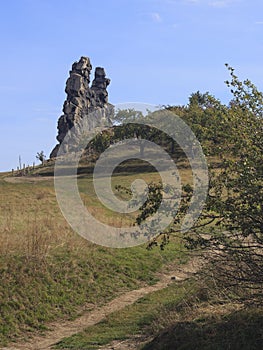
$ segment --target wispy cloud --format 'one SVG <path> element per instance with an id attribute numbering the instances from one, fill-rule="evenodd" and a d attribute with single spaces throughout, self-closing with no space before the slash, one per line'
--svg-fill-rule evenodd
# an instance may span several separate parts
<path id="1" fill-rule="evenodd" d="M 226 3 L 223 1 L 213 1 L 209 3 L 209 6 L 213 7 L 218 8 L 226 7 Z"/>
<path id="2" fill-rule="evenodd" d="M 233 4 L 242 1 L 240 0 L 161 0 L 164 1 L 168 4 L 184 3 L 186 4 L 193 5 L 206 5 L 217 8 L 221 8 L 229 6 Z"/>
<path id="3" fill-rule="evenodd" d="M 244 0 L 213 0 L 211 1 L 212 0 L 208 1 L 208 5 L 216 8 L 223 8 L 228 7 L 234 5 L 236 5 L 242 2 Z"/>
<path id="4" fill-rule="evenodd" d="M 225 0 L 218 0 L 216 1 L 212 1 L 208 3 L 208 5 L 216 8 L 221 8 L 226 7 L 232 2 L 228 0 L 229 1 Z"/>
<path id="5" fill-rule="evenodd" d="M 162 19 L 159 13 L 158 12 L 154 12 L 150 14 L 151 17 L 154 22 L 158 23 L 162 22 Z"/>
<path id="6" fill-rule="evenodd" d="M 156 1 L 164 3 L 168 5 L 173 5 L 182 3 L 190 5 L 205 5 L 219 8 L 226 7 L 231 5 L 243 1 L 241 0 L 156 0 Z"/>
<path id="7" fill-rule="evenodd" d="M 177 23 L 173 23 L 175 24 L 172 24 L 172 28 L 174 29 L 178 29 L 179 25 Z"/>
<path id="8" fill-rule="evenodd" d="M 256 21 L 255 24 L 259 25 L 263 25 L 263 21 Z"/>

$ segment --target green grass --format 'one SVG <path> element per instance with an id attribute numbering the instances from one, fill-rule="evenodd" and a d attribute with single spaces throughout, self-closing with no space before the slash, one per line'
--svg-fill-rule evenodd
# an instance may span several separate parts
<path id="1" fill-rule="evenodd" d="M 97 246 L 86 241 L 73 232 L 62 215 L 57 203 L 52 178 L 46 179 L 31 178 L 15 183 L 7 183 L 2 179 L 9 174 L 1 174 L 0 179 L 0 346 L 21 338 L 26 339 L 37 331 L 45 332 L 48 326 L 48 322 L 56 320 L 75 319 L 85 304 L 91 310 L 94 306 L 102 305 L 126 291 L 138 288 L 143 284 L 153 284 L 157 281 L 155 272 L 160 271 L 164 265 L 172 261 L 185 261 L 185 256 L 178 252 L 179 244 L 175 239 L 162 252 L 159 248 L 148 251 L 145 246 L 123 249 L 113 249 Z M 197 286 L 191 282 L 175 283 L 165 289 L 148 295 L 134 304 L 108 316 L 105 320 L 81 333 L 62 341 L 57 348 L 72 349 L 95 349 L 114 340 L 123 340 L 138 334 L 151 337 L 158 336 L 144 349 L 228 349 L 258 349 L 258 343 L 262 334 L 260 326 L 262 322 L 262 310 L 238 310 L 216 315 L 194 311 L 205 304 L 222 302 L 211 299 L 204 291 L 203 286 Z M 125 220 L 103 206 L 95 196 L 91 175 L 84 172 L 83 166 L 83 173 L 77 181 L 84 204 L 103 222 L 118 226 L 120 222 L 129 225 L 134 221 L 134 215 L 126 215 Z M 138 175 L 149 182 L 158 180 L 158 173 L 140 173 L 135 174 L 116 173 L 112 180 L 112 188 L 117 184 L 128 187 Z M 187 184 L 190 176 L 189 169 L 181 168 L 182 181 Z M 39 168 L 35 171 L 45 175 L 52 174 L 52 164 L 47 168 Z"/>
<path id="2" fill-rule="evenodd" d="M 160 314 L 163 309 L 179 303 L 185 297 L 186 293 L 192 293 L 194 290 L 191 283 L 183 284 L 174 283 L 165 289 L 149 294 L 139 300 L 132 305 L 126 307 L 122 310 L 113 313 L 108 316 L 101 322 L 93 326 L 88 328 L 83 332 L 77 334 L 65 339 L 57 344 L 56 348 L 61 349 L 77 349 L 81 350 L 98 349 L 99 346 L 105 345 L 114 340 L 123 340 L 135 335 L 142 334 L 142 330 L 153 322 Z"/>
<path id="3" fill-rule="evenodd" d="M 250 308 L 230 313 L 217 318 L 209 317 L 191 321 L 179 322 L 163 331 L 151 342 L 142 348 L 144 350 L 172 350 L 176 349 L 181 350 L 223 350 L 227 349 L 236 350 L 258 350 L 262 348 L 263 340 L 262 324 L 263 324 L 263 309 Z"/>
<path id="4" fill-rule="evenodd" d="M 52 179 L 46 179 L 42 181 L 33 178 L 17 183 L 7 183 L 2 179 L 7 174 L 0 176 L 0 298 L 0 345 L 5 345 L 10 341 L 22 337 L 28 338 L 29 334 L 39 330 L 44 332 L 49 321 L 75 318 L 84 304 L 101 305 L 123 292 L 139 287 L 144 283 L 152 284 L 156 282 L 155 272 L 161 269 L 163 265 L 179 257 L 177 252 L 178 244 L 175 240 L 163 251 L 157 249 L 153 251 L 148 251 L 145 246 L 123 249 L 112 249 L 94 245 L 83 239 L 72 231 L 62 215 L 57 204 Z M 102 218 L 110 217 L 110 213 L 104 210 L 95 197 L 90 196 L 88 205 L 95 210 L 99 208 Z M 118 181 L 122 181 L 122 177 L 118 176 Z M 80 181 L 88 183 L 86 178 Z M 124 181 L 129 181 L 126 176 Z"/>
<path id="5" fill-rule="evenodd" d="M 89 246 L 81 251 L 63 248 L 56 251 L 42 262 L 20 256 L 1 257 L 0 262 L 0 293 L 1 297 L 0 304 L 1 313 L 0 326 L 0 341 L 2 345 L 16 336 L 26 332 L 44 328 L 45 322 L 64 317 L 71 318 L 77 315 L 78 307 L 87 303 L 98 305 L 103 304 L 122 292 L 139 287 L 141 282 L 145 282 L 149 284 L 156 282 L 154 272 L 161 268 L 162 264 L 174 259 L 175 255 L 172 244 L 164 253 L 159 251 L 149 252 L 143 247 L 118 250 Z"/>
<path id="6" fill-rule="evenodd" d="M 183 350 L 223 350 L 227 349 L 240 350 L 256 350 L 261 348 L 263 337 L 262 327 L 263 321 L 263 309 L 254 307 L 244 308 L 238 303 L 231 302 L 228 296 L 222 295 L 218 291 L 206 289 L 206 283 L 192 280 L 181 282 L 176 282 L 164 289 L 152 293 L 140 299 L 132 305 L 126 307 L 122 310 L 111 314 L 98 324 L 90 327 L 84 331 L 64 339 L 55 346 L 58 349 L 94 350 L 113 341 L 122 341 L 140 336 L 144 340 L 150 338 L 155 338 L 146 345 L 137 346 L 138 350 L 172 350 L 176 349 Z"/>

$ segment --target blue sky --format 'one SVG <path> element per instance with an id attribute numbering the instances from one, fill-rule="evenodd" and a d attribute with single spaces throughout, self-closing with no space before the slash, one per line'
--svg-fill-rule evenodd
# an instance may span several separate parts
<path id="1" fill-rule="evenodd" d="M 94 67 L 103 65 L 111 81 L 109 88 L 109 99 L 111 103 L 134 102 L 150 103 L 155 105 L 174 104 L 186 104 L 191 93 L 199 90 L 203 92 L 208 91 L 226 103 L 230 97 L 224 82 L 228 77 L 224 62 L 232 65 L 241 79 L 249 78 L 263 91 L 263 0 L 73 0 L 1 0 L 0 29 L 1 52 L 0 59 L 0 122 L 1 128 L 0 151 L 0 171 L 17 167 L 19 154 L 23 163 L 33 163 L 37 152 L 43 150 L 47 156 L 55 144 L 57 120 L 61 114 L 63 102 L 65 98 L 64 88 L 71 64 L 82 56 L 89 56 Z"/>

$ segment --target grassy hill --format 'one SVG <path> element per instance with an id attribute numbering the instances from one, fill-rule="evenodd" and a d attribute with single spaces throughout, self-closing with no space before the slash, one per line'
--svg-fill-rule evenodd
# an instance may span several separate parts
<path id="1" fill-rule="evenodd" d="M 0 344 L 4 345 L 22 338 L 26 339 L 37 332 L 45 334 L 50 321 L 69 320 L 76 318 L 84 307 L 91 310 L 128 290 L 135 289 L 145 284 L 154 284 L 158 279 L 156 272 L 162 270 L 163 266 L 173 261 L 177 264 L 184 264 L 188 259 L 182 248 L 180 241 L 174 238 L 163 251 L 159 249 L 147 250 L 145 246 L 123 249 L 114 249 L 97 246 L 83 239 L 72 231 L 60 212 L 55 195 L 53 181 L 52 164 L 35 169 L 35 173 L 25 177 L 13 177 L 7 173 L 0 176 L 1 195 L 0 230 L 1 239 L 0 250 L 1 254 L 0 261 L 1 274 L 0 293 L 1 297 Z M 128 340 L 133 343 L 136 338 L 136 348 L 149 349 L 202 349 L 257 349 L 262 337 L 260 329 L 263 315 L 262 309 L 244 306 L 240 297 L 211 282 L 211 277 L 201 282 L 199 277 L 191 280 L 174 284 L 160 291 L 152 293 L 119 312 L 114 313 L 98 324 L 89 328 L 85 331 L 59 343 L 56 347 L 66 349 L 97 349 L 108 343 Z M 79 185 L 80 192 L 86 206 L 105 223 L 118 225 L 119 218 L 112 212 L 104 208 L 95 196 L 90 171 L 84 172 L 88 165 L 84 164 L 80 170 Z M 138 175 L 149 182 L 160 180 L 156 172 L 149 172 L 145 164 L 131 164 L 128 175 L 117 171 L 113 178 L 113 183 L 128 186 Z M 189 181 L 190 171 L 182 162 L 180 171 L 185 183 Z M 134 216 L 126 216 L 126 224 L 132 222 Z M 217 158 L 211 158 L 208 162 L 216 164 Z"/>
<path id="2" fill-rule="evenodd" d="M 26 338 L 36 331 L 45 331 L 49 321 L 61 319 L 70 319 L 76 317 L 84 304 L 88 304 L 91 309 L 108 301 L 127 290 L 139 288 L 143 284 L 151 284 L 157 281 L 156 272 L 161 269 L 163 265 L 175 260 L 182 261 L 183 253 L 179 252 L 180 242 L 173 240 L 169 248 L 164 251 L 157 250 L 149 252 L 144 246 L 122 249 L 107 248 L 95 245 L 83 239 L 72 231 L 62 215 L 56 201 L 53 178 L 49 177 L 33 176 L 41 172 L 49 171 L 49 167 L 36 169 L 36 174 L 25 177 L 13 177 L 6 173 L 0 175 L 1 200 L 0 223 L 0 293 L 1 297 L 0 304 L 1 315 L 0 320 L 0 344 L 5 345 L 11 340 L 22 337 Z M 93 186 L 89 175 L 80 179 L 79 187 L 86 205 L 103 221 L 110 224 L 118 224 L 118 219 L 101 205 L 92 191 L 88 191 L 91 195 L 84 193 L 87 186 Z M 115 181 L 125 183 L 133 180 L 134 175 L 127 176 L 117 175 Z M 157 177 L 156 173 L 147 174 L 148 181 Z M 132 218 L 127 218 L 128 223 Z"/>
<path id="3" fill-rule="evenodd" d="M 100 322 L 79 333 L 60 341 L 55 347 L 65 349 L 107 349 L 111 347 L 122 350 L 126 349 L 260 349 L 263 343 L 262 324 L 263 313 L 262 306 L 262 238 L 263 218 L 262 211 L 263 193 L 262 130 L 263 96 L 250 81 L 240 82 L 229 66 L 231 78 L 229 85 L 234 98 L 227 107 L 210 95 L 197 93 L 192 95 L 187 106 L 167 107 L 188 123 L 203 146 L 209 168 L 209 189 L 204 209 L 196 226 L 183 237 L 176 229 L 181 217 L 175 219 L 172 225 L 169 244 L 154 246 L 144 245 L 132 248 L 116 249 L 98 246 L 83 239 L 72 230 L 61 213 L 56 199 L 53 181 L 54 161 L 49 161 L 43 166 L 28 170 L 27 175 L 0 173 L 0 344 L 5 345 L 12 341 L 25 340 L 37 332 L 45 334 L 52 321 L 61 322 L 74 319 L 85 310 L 95 310 L 122 293 L 155 283 L 169 264 L 182 265 L 191 260 L 186 248 L 200 252 L 205 265 L 191 278 L 184 281 L 176 280 L 167 287 L 157 290 L 116 312 L 110 313 Z M 92 177 L 95 161 L 84 157 L 78 168 L 78 186 L 81 199 L 92 215 L 102 222 L 117 227 L 134 225 L 138 212 L 130 214 L 118 214 L 103 206 L 95 194 Z M 130 191 L 125 191 L 138 176 L 152 185 L 152 198 L 143 209 L 144 219 L 156 205 L 156 200 L 164 189 L 157 186 L 160 176 L 148 163 L 134 159 L 118 166 L 112 177 L 112 188 L 116 195 L 123 199 L 130 198 Z M 176 148 L 171 139 L 151 129 L 152 142 L 160 141 L 176 160 L 183 187 L 179 214 L 185 214 L 191 199 L 193 174 L 185 157 L 176 157 Z M 108 146 L 108 133 L 102 133 L 96 141 L 94 149 Z M 63 169 L 65 177 L 72 173 L 70 164 Z M 120 186 L 124 191 L 119 193 L 115 187 Z M 127 125 L 128 130 L 133 135 L 134 129 Z"/>

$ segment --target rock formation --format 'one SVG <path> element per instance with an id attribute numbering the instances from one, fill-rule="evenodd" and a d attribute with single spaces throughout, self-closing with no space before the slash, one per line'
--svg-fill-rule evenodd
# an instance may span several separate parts
<path id="1" fill-rule="evenodd" d="M 109 126 L 111 125 L 110 117 L 112 116 L 114 109 L 113 105 L 108 103 L 108 98 L 107 87 L 110 83 L 110 79 L 106 78 L 104 68 L 98 67 L 95 70 L 95 77 L 90 88 L 90 75 L 92 68 L 89 57 L 82 57 L 79 61 L 74 63 L 70 72 L 70 75 L 67 81 L 65 90 L 67 97 L 63 107 L 63 114 L 58 121 L 58 134 L 57 139 L 59 143 L 53 150 L 50 155 L 50 158 L 56 157 L 58 150 L 67 134 L 67 144 L 64 141 L 62 153 L 73 151 L 75 151 L 80 138 L 83 136 L 83 133 L 88 132 L 98 127 Z"/>

